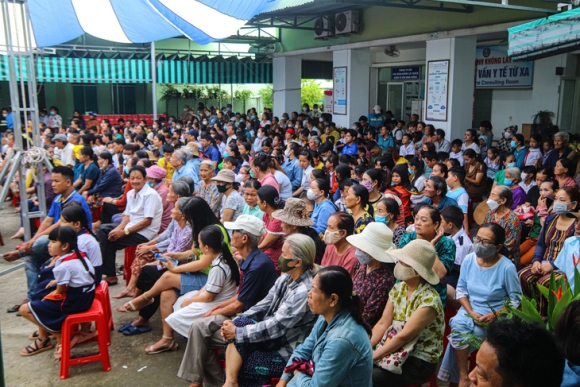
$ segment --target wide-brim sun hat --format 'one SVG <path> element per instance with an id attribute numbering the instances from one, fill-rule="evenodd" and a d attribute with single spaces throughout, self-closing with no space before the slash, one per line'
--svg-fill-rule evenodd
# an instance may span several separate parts
<path id="1" fill-rule="evenodd" d="M 385 223 L 372 222 L 359 234 L 351 235 L 346 238 L 347 242 L 353 246 L 366 253 L 378 261 L 386 263 L 396 263 L 397 259 L 390 254 L 394 248 L 392 241 L 393 237 L 393 233 Z"/>
<path id="2" fill-rule="evenodd" d="M 390 252 L 395 258 L 411 267 L 425 280 L 432 285 L 436 285 L 440 282 L 439 278 L 433 269 L 437 253 L 429 241 L 417 239 L 412 241 L 402 248 Z"/>
<path id="3" fill-rule="evenodd" d="M 232 170 L 226 169 L 222 169 L 215 177 L 211 178 L 212 181 L 216 181 L 230 183 L 234 183 L 235 181 L 235 174 Z"/>
<path id="4" fill-rule="evenodd" d="M 276 211 L 272 213 L 272 217 L 281 221 L 287 224 L 298 227 L 308 227 L 313 225 L 314 223 L 310 218 L 306 209 L 306 205 L 304 201 L 300 199 L 294 198 L 289 198 L 285 203 L 284 209 Z"/>

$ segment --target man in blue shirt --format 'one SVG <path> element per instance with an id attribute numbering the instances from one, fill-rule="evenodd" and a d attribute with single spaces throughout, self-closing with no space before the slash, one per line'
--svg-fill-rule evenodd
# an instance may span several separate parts
<path id="1" fill-rule="evenodd" d="M 26 268 L 26 273 L 28 289 L 28 299 L 29 301 L 36 287 L 38 274 L 43 263 L 50 259 L 50 255 L 48 252 L 48 234 L 54 229 L 60 226 L 60 214 L 64 206 L 72 202 L 77 202 L 82 206 L 87 216 L 88 224 L 92 224 L 92 215 L 89 207 L 83 196 L 77 193 L 73 186 L 73 180 L 74 174 L 73 170 L 67 167 L 60 166 L 53 168 L 52 174 L 52 185 L 55 196 L 47 216 L 41 224 L 35 235 L 27 242 L 25 242 L 19 250 L 10 252 L 3 255 L 4 260 L 11 262 L 25 256 Z"/>
<path id="2" fill-rule="evenodd" d="M 302 179 L 302 169 L 299 164 L 298 157 L 300 150 L 300 145 L 292 141 L 288 146 L 285 152 L 287 157 L 286 161 L 281 166 L 286 173 L 291 183 L 292 187 L 292 192 L 294 192 L 300 188 Z"/>
<path id="3" fill-rule="evenodd" d="M 351 156 L 356 155 L 358 150 L 358 146 L 356 145 L 355 141 L 357 137 L 357 132 L 353 129 L 349 129 L 346 134 L 345 137 L 345 141 L 346 143 L 342 150 L 342 154 L 343 154 Z"/>
<path id="4" fill-rule="evenodd" d="M 206 386 L 221 385 L 223 381 L 223 370 L 218 362 L 213 350 L 217 348 L 223 348 L 224 343 L 221 333 L 221 328 L 224 322 L 233 316 L 249 309 L 266 296 L 278 277 L 274 264 L 269 256 L 260 251 L 257 247 L 264 230 L 263 221 L 251 215 L 240 215 L 235 222 L 225 222 L 223 226 L 231 232 L 231 246 L 237 250 L 242 258 L 240 263 L 241 277 L 238 294 L 211 309 L 201 318 L 194 321 L 189 330 L 187 346 L 178 372 L 178 376 L 193 383 Z"/>
<path id="5" fill-rule="evenodd" d="M 368 115 L 368 119 L 370 126 L 376 129 L 378 129 L 382 126 L 385 119 L 386 118 L 382 115 L 382 111 L 381 106 L 378 105 L 374 106 L 373 111 Z"/>
<path id="6" fill-rule="evenodd" d="M 212 136 L 206 133 L 201 135 L 199 142 L 201 146 L 201 151 L 205 156 L 207 158 L 211 160 L 214 164 L 214 170 L 218 170 L 217 166 L 220 160 L 220 155 L 219 151 L 216 147 L 212 145 Z"/>

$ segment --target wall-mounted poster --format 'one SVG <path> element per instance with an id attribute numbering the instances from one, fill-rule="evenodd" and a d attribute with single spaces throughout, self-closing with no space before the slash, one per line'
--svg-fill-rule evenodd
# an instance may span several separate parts
<path id="1" fill-rule="evenodd" d="M 334 71 L 333 86 L 333 114 L 342 115 L 347 115 L 347 67 L 335 67 L 333 73 Z"/>
<path id="2" fill-rule="evenodd" d="M 427 72 L 426 97 L 426 120 L 435 121 L 447 121 L 449 72 L 450 62 L 449 60 L 428 61 Z"/>
<path id="3" fill-rule="evenodd" d="M 532 88 L 533 82 L 533 69 L 534 61 L 522 62 L 512 62 L 507 52 L 507 47 L 499 45 L 495 46 L 487 46 L 477 47 L 476 52 L 476 89 L 491 88 L 495 89 L 512 88 Z"/>

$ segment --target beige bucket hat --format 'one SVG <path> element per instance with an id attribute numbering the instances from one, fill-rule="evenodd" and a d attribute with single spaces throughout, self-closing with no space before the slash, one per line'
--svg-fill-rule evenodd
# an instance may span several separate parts
<path id="1" fill-rule="evenodd" d="M 410 242 L 404 247 L 400 249 L 391 251 L 390 254 L 396 257 L 400 261 L 410 266 L 425 280 L 432 285 L 436 285 L 440 282 L 438 277 L 433 268 L 436 257 L 436 250 L 431 244 L 431 243 L 425 240 L 418 240 L 418 239 Z"/>
<path id="2" fill-rule="evenodd" d="M 276 211 L 272 213 L 272 217 L 281 221 L 287 224 L 298 227 L 307 227 L 311 226 L 315 223 L 310 219 L 306 209 L 306 205 L 303 200 L 295 198 L 289 198 L 285 203 L 284 209 Z"/>

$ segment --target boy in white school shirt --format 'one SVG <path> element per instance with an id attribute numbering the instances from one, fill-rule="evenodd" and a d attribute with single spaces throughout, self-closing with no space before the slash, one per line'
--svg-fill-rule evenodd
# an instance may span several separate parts
<path id="1" fill-rule="evenodd" d="M 463 227 L 464 217 L 463 211 L 457 206 L 451 205 L 443 208 L 440 213 L 441 217 L 441 228 L 446 236 L 450 237 L 454 242 L 456 246 L 456 256 L 452 270 L 447 275 L 447 292 L 448 296 L 447 301 L 449 305 L 457 309 L 461 306 L 455 298 L 455 290 L 459 277 L 461 265 L 465 257 L 474 251 L 473 244 L 470 238 Z"/>
<path id="2" fill-rule="evenodd" d="M 464 161 L 462 149 L 463 142 L 459 139 L 456 139 L 452 141 L 451 146 L 451 151 L 449 154 L 449 158 L 452 159 L 457 159 L 459 162 L 461 167 L 465 166 L 464 165 Z"/>
<path id="3" fill-rule="evenodd" d="M 412 135 L 407 133 L 405 133 L 402 137 L 402 144 L 400 147 L 399 154 L 402 158 L 403 157 L 407 155 L 414 155 L 415 153 L 415 149 L 414 145 L 412 141 Z"/>

